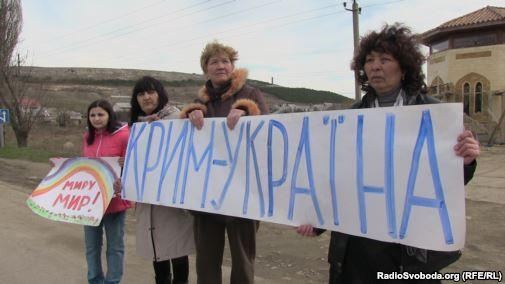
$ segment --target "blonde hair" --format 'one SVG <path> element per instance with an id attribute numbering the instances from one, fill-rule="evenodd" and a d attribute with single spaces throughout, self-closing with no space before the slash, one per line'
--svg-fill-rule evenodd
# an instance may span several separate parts
<path id="1" fill-rule="evenodd" d="M 211 57 L 219 55 L 224 55 L 228 57 L 233 65 L 237 59 L 238 61 L 238 53 L 235 49 L 230 46 L 224 45 L 216 41 L 212 42 L 207 44 L 203 50 L 201 54 L 200 61 L 201 67 L 204 73 L 208 72 L 207 71 L 207 64 Z"/>

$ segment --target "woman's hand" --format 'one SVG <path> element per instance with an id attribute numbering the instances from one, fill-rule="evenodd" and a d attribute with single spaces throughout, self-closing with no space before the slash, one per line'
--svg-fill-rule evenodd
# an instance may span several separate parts
<path id="1" fill-rule="evenodd" d="M 303 224 L 305 225 L 301 225 L 296 228 L 296 232 L 301 235 L 304 236 L 308 237 L 312 237 L 316 236 L 316 234 L 312 225 L 308 224 Z"/>
<path id="2" fill-rule="evenodd" d="M 160 119 L 157 114 L 151 114 L 153 115 L 149 115 L 145 117 L 145 120 L 149 123 L 154 122 L 152 121 L 156 121 Z"/>
<path id="3" fill-rule="evenodd" d="M 231 131 L 232 131 L 238 122 L 241 116 L 243 116 L 246 114 L 245 111 L 238 109 L 232 109 L 228 115 L 227 118 L 227 125 Z"/>
<path id="4" fill-rule="evenodd" d="M 474 137 L 471 131 L 466 130 L 458 136 L 458 143 L 453 147 L 457 155 L 464 158 L 464 165 L 468 165 L 474 161 L 480 154 L 480 146 L 478 141 Z"/>
<path id="5" fill-rule="evenodd" d="M 119 157 L 118 162 L 118 163 L 120 166 L 121 167 L 125 166 L 124 165 L 125 159 L 125 157 Z"/>
<path id="6" fill-rule="evenodd" d="M 188 114 L 188 117 L 193 126 L 194 126 L 199 130 L 203 127 L 204 123 L 204 116 L 202 111 L 200 110 L 195 110 Z"/>
<path id="7" fill-rule="evenodd" d="M 113 184 L 114 193 L 114 197 L 120 197 L 122 188 L 121 179 L 119 178 L 115 180 Z"/>

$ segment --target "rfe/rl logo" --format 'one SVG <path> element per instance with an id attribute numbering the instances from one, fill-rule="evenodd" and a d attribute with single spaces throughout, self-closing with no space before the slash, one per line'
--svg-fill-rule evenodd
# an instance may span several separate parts
<path id="1" fill-rule="evenodd" d="M 9 110 L 7 109 L 0 109 L 0 123 L 8 123 L 9 121 L 10 116 L 9 114 Z"/>

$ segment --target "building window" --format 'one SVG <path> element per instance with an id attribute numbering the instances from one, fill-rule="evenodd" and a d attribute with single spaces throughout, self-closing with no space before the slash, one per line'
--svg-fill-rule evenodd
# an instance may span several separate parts
<path id="1" fill-rule="evenodd" d="M 463 87 L 463 100 L 464 112 L 468 115 L 470 114 L 469 110 L 469 106 L 470 98 L 469 100 L 470 94 L 470 85 L 469 83 L 465 83 Z"/>
<path id="2" fill-rule="evenodd" d="M 446 50 L 449 48 L 449 40 L 443 40 L 445 41 L 438 42 L 431 45 L 431 52 L 434 53 L 435 53 Z"/>
<path id="3" fill-rule="evenodd" d="M 468 35 L 454 38 L 453 44 L 454 48 L 459 48 L 470 47 L 479 46 L 492 45 L 497 43 L 497 39 L 496 34 L 478 34 L 474 35 Z"/>
<path id="4" fill-rule="evenodd" d="M 483 97 L 482 90 L 482 83 L 480 82 L 478 82 L 475 87 L 475 113 L 482 112 L 482 101 Z"/>

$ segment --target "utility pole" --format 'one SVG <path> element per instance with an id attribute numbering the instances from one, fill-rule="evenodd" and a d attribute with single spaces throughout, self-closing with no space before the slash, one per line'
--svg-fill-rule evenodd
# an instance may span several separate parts
<path id="1" fill-rule="evenodd" d="M 17 70 L 17 75 L 19 78 L 20 74 L 20 66 L 21 62 L 20 55 L 18 52 L 17 57 L 17 67 L 18 65 Z"/>
<path id="2" fill-rule="evenodd" d="M 350 11 L 353 13 L 353 26 L 354 46 L 354 53 L 352 54 L 356 54 L 357 51 L 359 46 L 359 15 L 361 11 L 361 9 L 356 1 L 357 0 L 353 0 L 352 9 L 350 9 L 346 8 L 347 3 L 345 1 L 343 4 L 345 10 Z M 355 100 L 357 101 L 361 99 L 361 94 L 360 85 L 358 81 L 359 75 L 359 74 L 358 70 L 355 70 Z"/>

